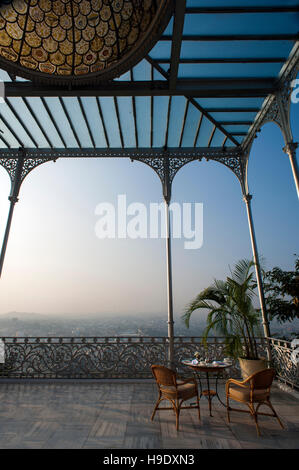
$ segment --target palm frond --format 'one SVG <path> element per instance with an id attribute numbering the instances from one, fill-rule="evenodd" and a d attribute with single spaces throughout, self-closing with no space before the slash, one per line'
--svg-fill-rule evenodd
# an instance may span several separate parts
<path id="1" fill-rule="evenodd" d="M 258 329 L 260 325 L 260 319 L 259 312 L 253 307 L 252 300 L 254 295 L 255 283 L 254 274 L 251 269 L 256 265 L 252 260 L 243 259 L 238 262 L 231 274 L 225 281 L 215 280 L 213 284 L 199 293 L 197 297 L 188 305 L 182 318 L 188 328 L 191 316 L 196 309 L 204 309 L 208 310 L 206 325 L 203 335 L 203 341 L 206 346 L 209 332 L 214 331 L 226 338 L 226 351 L 231 355 L 243 355 L 244 352 L 247 357 L 256 357 L 257 353 L 255 338 L 255 333 Z"/>
<path id="2" fill-rule="evenodd" d="M 232 274 L 232 278 L 240 284 L 244 284 L 250 275 L 250 272 L 252 268 L 255 264 L 252 260 L 247 259 L 243 259 L 239 261 L 238 261 L 236 265 Z"/>

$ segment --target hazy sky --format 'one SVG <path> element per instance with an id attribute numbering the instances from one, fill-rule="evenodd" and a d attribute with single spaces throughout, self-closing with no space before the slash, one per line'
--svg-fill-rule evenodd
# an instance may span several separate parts
<path id="1" fill-rule="evenodd" d="M 99 218 L 94 211 L 99 202 L 116 203 L 118 194 L 125 194 L 128 202 L 143 202 L 148 208 L 149 202 L 162 202 L 161 184 L 156 174 L 146 165 L 125 159 L 61 159 L 54 163 L 46 163 L 31 172 L 22 185 L 19 201 L 16 205 L 0 288 L 0 313 L 11 311 L 49 313 L 136 313 L 145 314 L 152 312 L 167 316 L 165 239 L 125 240 L 99 240 L 95 234 L 95 224 Z M 227 168 L 218 163 L 202 161 L 188 164 L 176 175 L 173 185 L 173 202 L 203 202 L 203 247 L 197 250 L 184 250 L 183 240 L 173 240 L 173 285 L 175 314 L 180 314 L 188 302 L 203 288 L 208 286 L 214 278 L 224 278 L 233 264 L 239 259 L 252 256 L 246 212 L 238 180 Z M 273 124 L 266 124 L 253 145 L 249 167 L 250 190 L 253 195 L 252 207 L 259 250 L 269 269 L 276 265 L 290 270 L 294 263 L 294 253 L 299 253 L 299 233 L 298 200 L 288 158 L 282 151 L 284 143 L 278 127 Z M 0 166 L 0 235 L 2 240 L 8 210 L 9 178 L 5 170 Z M 292 105 L 292 119 L 294 139 L 299 140 L 299 105 Z"/>

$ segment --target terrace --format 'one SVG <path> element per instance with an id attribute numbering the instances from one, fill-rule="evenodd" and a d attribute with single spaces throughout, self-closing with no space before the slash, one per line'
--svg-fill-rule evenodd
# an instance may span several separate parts
<path id="1" fill-rule="evenodd" d="M 213 417 L 209 417 L 207 400 L 201 398 L 201 423 L 197 419 L 197 413 L 193 410 L 183 410 L 180 419 L 180 431 L 175 431 L 175 418 L 172 412 L 158 412 L 153 423 L 150 418 L 157 394 L 156 385 L 151 381 L 138 381 L 133 379 L 125 381 L 111 379 L 94 381 L 63 381 L 52 383 L 35 381 L 7 382 L 1 383 L 0 432 L 0 449 L 9 449 L 162 449 L 188 448 L 192 449 L 239 449 L 262 448 L 285 449 L 298 448 L 299 436 L 299 399 L 294 395 L 281 391 L 278 387 L 273 388 L 272 401 L 279 414 L 285 427 L 284 431 L 274 419 L 265 417 L 260 419 L 262 436 L 258 439 L 252 417 L 234 412 L 231 424 L 227 424 L 225 408 L 219 404 L 214 405 Z"/>
<path id="2" fill-rule="evenodd" d="M 299 403 L 297 367 L 292 363 L 290 356 L 292 350 L 287 342 L 271 340 L 274 362 L 279 373 L 272 390 L 272 402 L 286 428 L 282 430 L 275 419 L 261 416 L 260 421 L 262 436 L 258 438 L 251 416 L 232 412 L 231 423 L 227 423 L 226 408 L 214 397 L 212 411 L 213 417 L 209 416 L 208 402 L 203 396 L 200 401 L 201 419 L 199 423 L 196 410 L 183 410 L 180 419 L 180 430 L 176 432 L 174 412 L 158 411 L 153 422 L 150 418 L 157 396 L 157 387 L 151 378 L 150 367 L 151 363 L 167 363 L 167 351 L 169 343 L 167 338 L 137 338 L 4 338 L 6 360 L 2 372 L 0 394 L 1 398 L 0 417 L 1 426 L 0 439 L 0 449 L 115 449 L 119 448 L 136 449 L 239 449 L 262 448 L 285 449 L 298 448 L 299 436 Z M 182 358 L 191 356 L 203 347 L 200 338 L 175 338 L 174 345 L 176 364 L 182 375 L 191 375 L 180 363 Z M 207 356 L 218 359 L 223 356 L 223 342 L 221 338 L 212 338 L 208 344 Z M 225 376 L 219 381 L 218 389 L 221 400 L 225 397 L 224 387 Z M 227 376 L 239 377 L 238 365 L 234 363 Z M 265 340 L 259 342 L 260 352 L 265 351 Z"/>

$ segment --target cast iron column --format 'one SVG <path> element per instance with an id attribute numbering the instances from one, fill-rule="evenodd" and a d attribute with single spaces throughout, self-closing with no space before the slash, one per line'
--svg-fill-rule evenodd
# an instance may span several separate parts
<path id="1" fill-rule="evenodd" d="M 293 176 L 297 191 L 298 199 L 299 197 L 299 173 L 297 160 L 296 155 L 296 148 L 298 147 L 298 143 L 294 142 L 290 142 L 286 144 L 286 145 L 283 149 L 283 150 L 289 157 L 290 162 L 292 170 Z"/>
<path id="2" fill-rule="evenodd" d="M 172 280 L 171 243 L 170 214 L 169 207 L 171 196 L 171 183 L 169 175 L 169 157 L 164 157 L 164 172 L 163 193 L 165 204 L 166 241 L 166 252 L 167 274 L 167 289 L 168 311 L 168 339 L 169 343 L 168 350 L 168 361 L 169 367 L 174 368 L 174 332 L 173 309 L 173 303 Z"/>
<path id="3" fill-rule="evenodd" d="M 0 257 L 0 277 L 1 277 L 4 261 L 7 246 L 10 230 L 14 209 L 15 204 L 18 200 L 19 192 L 22 180 L 22 173 L 24 160 L 24 156 L 22 155 L 18 158 L 17 162 L 14 178 L 12 182 L 11 191 L 9 198 L 10 204 L 6 227 L 3 240 Z"/>
<path id="4" fill-rule="evenodd" d="M 296 149 L 298 145 L 297 143 L 293 142 L 293 138 L 290 119 L 290 95 L 287 100 L 283 92 L 277 92 L 276 95 L 276 100 L 278 107 L 279 113 L 277 122 L 281 129 L 284 138 L 285 144 L 283 150 L 289 157 L 290 162 L 291 166 L 298 197 L 299 197 L 299 175 L 298 164 L 296 158 Z"/>
<path id="5" fill-rule="evenodd" d="M 255 264 L 256 277 L 262 316 L 262 321 L 264 332 L 266 339 L 270 337 L 270 330 L 269 323 L 267 315 L 266 307 L 264 295 L 262 278 L 260 268 L 259 258 L 258 253 L 255 232 L 254 227 L 251 207 L 251 203 L 252 195 L 246 194 L 244 198 L 246 205 L 248 220 L 250 234 L 252 249 L 253 256 Z M 267 348 L 268 360 L 271 361 L 271 350 L 267 339 Z"/>

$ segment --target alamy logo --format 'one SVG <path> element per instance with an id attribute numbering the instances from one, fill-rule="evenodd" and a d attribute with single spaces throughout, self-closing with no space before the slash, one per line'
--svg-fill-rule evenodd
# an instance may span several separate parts
<path id="1" fill-rule="evenodd" d="M 0 103 L 4 103 L 5 99 L 4 101 L 5 95 L 5 87 L 4 82 L 0 81 Z"/>
<path id="2" fill-rule="evenodd" d="M 123 239 L 127 238 L 136 239 L 150 239 L 166 238 L 167 234 L 165 203 L 150 203 L 148 208 L 144 203 L 136 202 L 127 205 L 126 194 L 118 195 L 117 201 L 117 205 L 107 202 L 100 203 L 96 206 L 95 213 L 100 217 L 95 226 L 95 230 L 96 236 L 100 239 Z M 203 243 L 203 203 L 173 203 L 169 205 L 169 211 L 171 215 L 171 237 L 179 239 L 184 239 L 184 249 L 200 249 Z"/>
<path id="3" fill-rule="evenodd" d="M 293 90 L 291 94 L 291 102 L 297 104 L 299 101 L 299 79 L 294 79 L 291 83 Z"/>
<path id="4" fill-rule="evenodd" d="M 292 362 L 296 365 L 299 365 L 299 339 L 293 339 L 291 343 L 291 347 L 293 350 L 291 354 L 291 358 Z"/>
<path id="5" fill-rule="evenodd" d="M 5 361 L 5 344 L 1 338 L 0 340 L 0 363 L 4 363 Z"/>

